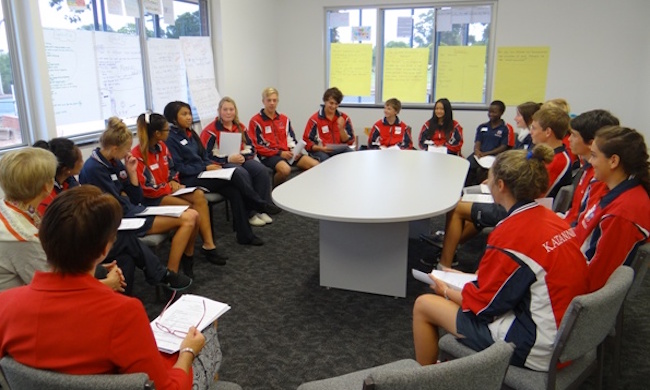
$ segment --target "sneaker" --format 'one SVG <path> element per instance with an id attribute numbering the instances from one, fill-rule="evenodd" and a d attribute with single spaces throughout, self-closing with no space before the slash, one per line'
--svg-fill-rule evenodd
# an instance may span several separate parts
<path id="1" fill-rule="evenodd" d="M 427 259 L 425 258 L 420 258 L 420 263 L 428 267 L 432 267 L 434 269 L 442 270 L 441 266 L 442 267 L 443 267 L 440 263 L 440 255 L 439 255 L 434 258 Z M 459 264 L 458 260 L 456 255 L 455 254 L 451 264 L 452 268 L 458 266 Z"/>
<path id="2" fill-rule="evenodd" d="M 262 214 L 256 214 L 256 216 L 267 224 L 271 224 L 273 221 L 273 220 L 269 215 L 265 213 L 260 213 Z"/>
<path id="3" fill-rule="evenodd" d="M 260 227 L 266 225 L 266 222 L 258 217 L 258 215 L 254 215 L 249 219 L 249 223 L 250 225 Z"/>
<path id="4" fill-rule="evenodd" d="M 160 284 L 167 288 L 171 290 L 183 290 L 189 287 L 192 283 L 192 279 L 189 277 L 175 272 L 168 269 L 167 272 L 161 281 Z"/>
<path id="5" fill-rule="evenodd" d="M 262 211 L 267 214 L 274 215 L 278 214 L 283 210 L 271 202 L 267 203 L 266 203 L 263 210 Z"/>
<path id="6" fill-rule="evenodd" d="M 193 270 L 193 266 L 194 260 L 193 256 L 187 256 L 183 254 L 180 265 L 183 272 L 186 275 L 190 278 L 194 278 Z"/>
<path id="7" fill-rule="evenodd" d="M 209 250 L 202 248 L 201 251 L 202 253 L 205 257 L 207 261 L 213 264 L 221 266 L 226 264 L 226 262 L 228 258 L 228 256 L 224 255 L 223 254 L 218 252 L 217 248 L 214 248 Z"/>

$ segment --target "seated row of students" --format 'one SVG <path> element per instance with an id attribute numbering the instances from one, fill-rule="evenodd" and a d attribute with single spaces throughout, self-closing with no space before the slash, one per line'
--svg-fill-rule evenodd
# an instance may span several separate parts
<path id="1" fill-rule="evenodd" d="M 590 187 L 575 194 L 580 200 L 581 208 L 589 207 L 584 214 L 578 214 L 578 221 L 573 229 L 568 222 L 533 201 L 547 190 L 549 173 L 544 163 L 552 158 L 552 151 L 543 145 L 538 145 L 528 154 L 524 151 L 508 151 L 498 156 L 488 175 L 488 186 L 495 202 L 507 210 L 507 214 L 488 237 L 486 252 L 479 263 L 476 282 L 468 284 L 460 291 L 450 289 L 444 282 L 432 277 L 434 294 L 426 294 L 417 298 L 413 311 L 413 327 L 416 358 L 421 364 L 433 364 L 438 356 L 438 326 L 442 327 L 459 338 L 461 342 L 476 350 L 485 349 L 498 339 L 516 344 L 511 364 L 541 371 L 547 371 L 556 334 L 565 311 L 574 296 L 601 289 L 618 265 L 629 265 L 639 247 L 650 239 L 650 163 L 644 137 L 635 130 L 615 125 L 600 127 L 602 123 L 619 122 L 610 114 L 598 109 L 575 118 L 571 144 L 590 143 L 590 162 L 595 183 L 602 182 L 607 188 L 598 200 L 590 199 Z M 590 167 L 586 167 L 581 179 L 588 179 Z"/>

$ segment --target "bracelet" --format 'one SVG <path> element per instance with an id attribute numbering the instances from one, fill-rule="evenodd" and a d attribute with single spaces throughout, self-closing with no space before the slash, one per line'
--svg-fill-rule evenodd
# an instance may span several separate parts
<path id="1" fill-rule="evenodd" d="M 444 297 L 446 300 L 450 300 L 450 299 L 447 293 L 448 291 L 448 287 L 446 287 L 443 293 Z"/>
<path id="2" fill-rule="evenodd" d="M 185 352 L 188 352 L 192 354 L 194 359 L 195 357 L 196 359 L 196 354 L 194 350 L 192 348 L 188 347 L 184 348 L 179 351 L 179 355 Z"/>

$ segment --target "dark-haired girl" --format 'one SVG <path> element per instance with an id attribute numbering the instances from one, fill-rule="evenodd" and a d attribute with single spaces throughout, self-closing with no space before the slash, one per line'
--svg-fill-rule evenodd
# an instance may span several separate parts
<path id="1" fill-rule="evenodd" d="M 192 128 L 193 118 L 190 106 L 186 102 L 175 101 L 165 105 L 164 116 L 171 125 L 168 139 L 166 143 L 171 153 L 181 183 L 188 186 L 202 186 L 213 192 L 218 192 L 228 199 L 232 207 L 234 228 L 237 234 L 237 240 L 240 244 L 249 245 L 263 245 L 263 241 L 253 233 L 248 220 L 249 210 L 255 210 L 261 213 L 276 214 L 281 210 L 273 204 L 265 202 L 255 191 L 251 185 L 246 172 L 243 168 L 236 168 L 230 180 L 210 179 L 201 179 L 197 176 L 204 171 L 222 169 L 222 167 L 211 160 L 197 133 Z"/>
<path id="2" fill-rule="evenodd" d="M 419 139 L 419 147 L 423 150 L 428 150 L 433 147 L 445 147 L 448 154 L 460 155 L 463 142 L 463 130 L 459 123 L 453 119 L 452 107 L 448 99 L 442 98 L 435 103 L 432 117 L 422 126 Z"/>

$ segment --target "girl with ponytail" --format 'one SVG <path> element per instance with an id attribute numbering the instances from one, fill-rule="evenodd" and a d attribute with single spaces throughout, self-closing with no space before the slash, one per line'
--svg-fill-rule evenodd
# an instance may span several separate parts
<path id="1" fill-rule="evenodd" d="M 647 147 L 642 135 L 635 130 L 619 126 L 608 126 L 597 131 L 594 141 L 591 145 L 591 156 L 589 160 L 594 170 L 594 178 L 606 184 L 608 191 L 600 201 L 587 210 L 584 217 L 575 228 L 588 264 L 590 290 L 594 291 L 602 287 L 616 268 L 621 265 L 630 265 L 639 246 L 647 242 L 650 235 L 650 174 Z"/>
<path id="2" fill-rule="evenodd" d="M 199 233 L 203 241 L 202 252 L 208 262 L 218 265 L 225 265 L 228 258 L 218 252 L 212 235 L 211 223 L 208 204 L 203 191 L 198 188 L 192 192 L 177 196 L 171 196 L 174 192 L 186 186 L 179 183 L 178 175 L 174 168 L 173 161 L 165 143 L 169 134 L 169 124 L 163 115 L 148 112 L 140 115 L 137 120 L 137 131 L 139 144 L 132 149 L 132 154 L 138 160 L 137 169 L 138 180 L 144 194 L 143 205 L 188 205 L 199 213 Z M 181 261 L 181 266 L 185 274 L 193 278 L 193 256 L 184 255 Z"/>
<path id="3" fill-rule="evenodd" d="M 495 201 L 509 212 L 489 236 L 485 253 L 479 264 L 476 282 L 466 284 L 462 291 L 451 289 L 442 281 L 430 275 L 435 294 L 426 294 L 417 298 L 413 311 L 413 326 L 416 360 L 421 364 L 435 364 L 438 354 L 438 326 L 459 337 L 461 342 L 476 350 L 483 350 L 499 339 L 517 345 L 510 364 L 535 370 L 547 370 L 552 356 L 550 346 L 557 333 L 557 329 L 570 302 L 574 297 L 587 292 L 586 265 L 573 230 L 550 210 L 533 201 L 544 194 L 548 186 L 549 177 L 545 164 L 553 159 L 553 150 L 544 145 L 537 145 L 532 151 L 512 150 L 499 154 L 488 174 L 488 186 Z"/>

